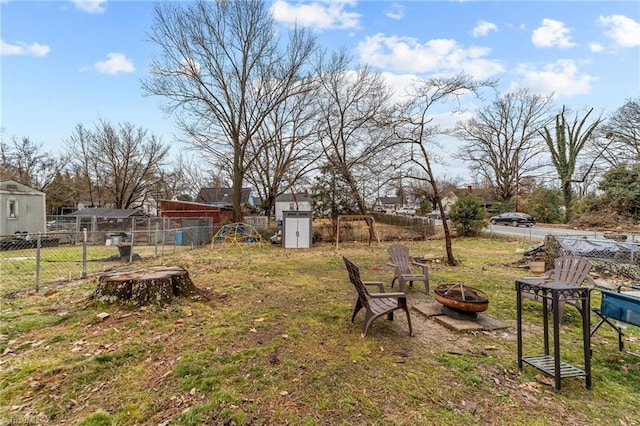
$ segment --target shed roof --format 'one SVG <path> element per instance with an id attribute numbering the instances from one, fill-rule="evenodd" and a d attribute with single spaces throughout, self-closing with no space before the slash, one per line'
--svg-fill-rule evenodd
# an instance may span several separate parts
<path id="1" fill-rule="evenodd" d="M 26 193 L 33 194 L 44 195 L 45 193 L 33 188 L 11 179 L 0 179 L 0 191 L 4 193 Z"/>
<path id="2" fill-rule="evenodd" d="M 141 209 L 125 209 L 103 208 L 84 208 L 76 211 L 65 215 L 66 216 L 95 217 L 114 218 L 144 217 L 146 216 Z"/>

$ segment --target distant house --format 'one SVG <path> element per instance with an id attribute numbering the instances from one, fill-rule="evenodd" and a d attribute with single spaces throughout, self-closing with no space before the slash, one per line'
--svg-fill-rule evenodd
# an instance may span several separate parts
<path id="1" fill-rule="evenodd" d="M 26 232 L 31 233 L 44 232 L 46 228 L 46 194 L 42 192 L 12 180 L 0 180 L 0 234 L 14 234 L 17 232 Z"/>
<path id="2" fill-rule="evenodd" d="M 465 193 L 474 195 L 479 199 L 482 207 L 486 210 L 491 211 L 492 206 L 496 203 L 495 194 L 494 190 L 491 188 L 475 188 L 471 186 L 467 186 L 466 188 L 458 188 L 450 192 L 445 196 L 443 198 L 443 203 L 445 206 L 445 211 L 449 211 L 450 207 L 457 201 L 460 195 Z"/>
<path id="3" fill-rule="evenodd" d="M 277 221 L 282 220 L 283 216 L 282 211 L 312 211 L 312 198 L 306 193 L 301 194 L 283 194 L 277 197 L 275 201 L 275 217 Z"/>
<path id="4" fill-rule="evenodd" d="M 386 197 L 378 197 L 373 205 L 374 209 L 377 207 L 390 212 L 401 208 L 406 207 L 404 200 L 398 196 L 390 197 L 384 196 Z"/>
<path id="5" fill-rule="evenodd" d="M 201 188 L 194 202 L 220 207 L 233 208 L 233 188 Z M 243 188 L 241 195 L 241 205 L 255 206 L 251 192 L 251 188 Z"/>

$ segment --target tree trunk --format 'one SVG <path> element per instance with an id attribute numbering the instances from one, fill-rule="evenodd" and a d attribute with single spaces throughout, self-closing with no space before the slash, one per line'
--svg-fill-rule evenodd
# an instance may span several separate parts
<path id="1" fill-rule="evenodd" d="M 158 266 L 133 271 L 111 272 L 103 274 L 100 278 L 97 286 L 91 298 L 96 301 L 103 303 L 112 303 L 123 302 L 132 306 L 155 305 L 168 305 L 177 297 L 188 297 L 194 300 L 208 300 L 206 293 L 199 289 L 192 283 L 187 270 L 176 266 Z"/>

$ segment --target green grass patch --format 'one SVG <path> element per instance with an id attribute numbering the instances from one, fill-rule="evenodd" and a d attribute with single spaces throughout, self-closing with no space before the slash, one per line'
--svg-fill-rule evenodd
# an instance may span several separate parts
<path id="1" fill-rule="evenodd" d="M 0 418 L 16 418 L 9 408 L 19 406 L 28 412 L 45 413 L 50 424 L 123 425 L 152 424 L 192 425 L 209 424 L 298 424 L 302 425 L 413 424 L 633 424 L 640 421 L 633 409 L 640 396 L 640 368 L 637 358 L 617 351 L 616 333 L 603 327 L 593 338 L 593 390 L 585 390 L 583 378 L 563 379 L 561 395 L 537 379 L 538 372 L 528 366 L 517 372 L 515 328 L 515 279 L 528 272 L 509 266 L 518 260 L 523 243 L 502 237 L 454 239 L 454 253 L 461 265 L 453 267 L 437 261 L 430 262 L 431 287 L 460 282 L 479 288 L 490 296 L 488 314 L 507 323 L 510 328 L 487 332 L 454 332 L 412 310 L 416 337 L 406 335 L 406 318 L 399 313 L 391 323 L 382 317 L 374 322 L 365 338 L 360 337 L 364 311 L 350 322 L 356 296 L 342 261 L 343 254 L 359 265 L 363 279 L 383 281 L 388 291 L 393 271 L 386 266 L 386 244 L 343 244 L 340 249 L 319 243 L 306 250 L 288 250 L 271 245 L 191 250 L 163 258 L 161 263 L 186 267 L 195 285 L 210 292 L 210 302 L 179 300 L 167 307 L 126 308 L 115 305 L 96 305 L 87 300 L 97 284 L 93 281 L 57 286 L 54 292 L 16 295 L 4 301 L 0 316 L 2 358 Z M 581 364 L 581 317 L 568 306 L 562 331 L 562 356 L 572 363 Z M 541 304 L 529 301 L 524 305 L 525 351 L 537 352 L 542 349 Z M 444 241 L 406 242 L 414 256 L 443 259 Z M 434 302 L 420 285 L 408 290 L 409 304 Z M 639 340 L 638 328 L 628 328 L 629 338 Z M 95 317 L 100 312 L 110 313 L 104 321 Z M 151 262 L 128 267 L 137 269 Z"/>

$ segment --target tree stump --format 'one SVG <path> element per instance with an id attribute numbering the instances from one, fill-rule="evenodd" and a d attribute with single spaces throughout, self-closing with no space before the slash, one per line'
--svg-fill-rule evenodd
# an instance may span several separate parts
<path id="1" fill-rule="evenodd" d="M 168 305 L 177 297 L 188 297 L 194 300 L 208 300 L 206 293 L 194 285 L 185 269 L 177 266 L 157 266 L 131 271 L 105 273 L 99 279 L 98 284 L 91 298 L 102 303 L 111 303 L 124 302 L 133 306 L 156 305 Z"/>

